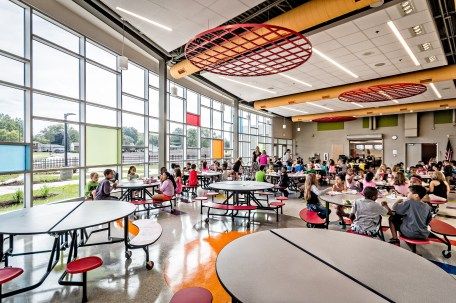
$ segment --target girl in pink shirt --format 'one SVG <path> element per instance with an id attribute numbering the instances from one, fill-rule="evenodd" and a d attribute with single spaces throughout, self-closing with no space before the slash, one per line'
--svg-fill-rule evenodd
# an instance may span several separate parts
<path id="1" fill-rule="evenodd" d="M 178 168 L 176 168 L 175 171 L 175 178 L 176 186 L 175 193 L 177 194 L 181 194 L 182 192 L 183 183 L 182 178 L 182 174 L 180 169 Z"/>
<path id="2" fill-rule="evenodd" d="M 269 159 L 268 155 L 267 155 L 265 150 L 263 150 L 261 155 L 258 157 L 258 161 L 259 165 L 267 165 L 269 160 Z"/>
<path id="3" fill-rule="evenodd" d="M 376 188 L 376 184 L 373 180 L 374 178 L 374 174 L 372 172 L 368 172 L 365 177 L 362 184 L 363 184 L 363 192 L 366 187 L 372 187 Z"/>
<path id="4" fill-rule="evenodd" d="M 172 175 L 168 172 L 164 172 L 161 176 L 161 180 L 162 182 L 160 186 L 159 190 L 156 190 L 157 193 L 153 195 L 152 200 L 158 202 L 167 201 L 171 200 L 175 193 L 176 185 L 176 183 Z"/>

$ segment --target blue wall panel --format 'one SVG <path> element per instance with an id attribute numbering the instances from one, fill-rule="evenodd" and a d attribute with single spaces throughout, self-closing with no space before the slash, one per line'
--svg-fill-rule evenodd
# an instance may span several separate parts
<path id="1" fill-rule="evenodd" d="M 28 147 L 21 145 L 0 145 L 0 172 L 10 172 L 23 171 L 27 170 L 31 162 L 26 159 L 28 154 L 26 151 Z"/>

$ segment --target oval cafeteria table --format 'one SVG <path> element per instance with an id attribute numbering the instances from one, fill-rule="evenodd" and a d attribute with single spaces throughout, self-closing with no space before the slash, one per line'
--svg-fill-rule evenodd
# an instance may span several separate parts
<path id="1" fill-rule="evenodd" d="M 157 181 L 150 183 L 145 183 L 141 180 L 137 180 L 133 181 L 121 180 L 117 186 L 117 188 L 124 190 L 121 195 L 119 199 L 120 200 L 126 201 L 128 202 L 132 200 L 134 191 L 140 191 L 141 193 L 141 199 L 146 199 L 147 197 L 146 196 L 152 197 L 154 193 L 154 188 L 159 186 L 161 182 Z M 148 188 L 152 188 L 152 194 L 148 189 Z"/>
<path id="2" fill-rule="evenodd" d="M 232 193 L 227 196 L 227 197 L 223 203 L 228 204 L 229 200 L 233 197 L 233 204 L 239 204 L 239 194 L 246 194 L 246 203 L 249 204 L 251 200 L 255 202 L 260 209 L 270 209 L 264 205 L 255 197 L 254 192 L 259 191 L 267 190 L 273 188 L 274 185 L 266 182 L 246 181 L 224 181 L 220 182 L 210 183 L 209 187 L 216 190 L 219 190 Z"/>
<path id="3" fill-rule="evenodd" d="M 322 303 L 343 301 L 353 303 L 396 302 L 400 303 L 449 302 L 456 298 L 456 280 L 440 268 L 427 260 L 411 252 L 382 241 L 342 232 L 322 229 L 290 228 L 264 231 L 244 236 L 230 243 L 219 253 L 216 263 L 216 269 L 218 277 L 223 286 L 232 297 L 234 302 L 253 303 L 276 303 L 280 302 L 293 303 Z"/>
<path id="4" fill-rule="evenodd" d="M 44 275 L 36 284 L 19 289 L 3 294 L 3 297 L 7 297 L 33 289 L 41 285 L 58 262 L 60 257 L 60 236 L 70 231 L 73 235 L 68 256 L 68 262 L 77 257 L 77 250 L 78 246 L 84 246 L 84 242 L 78 244 L 77 231 L 86 228 L 112 222 L 118 219 L 124 218 L 125 222 L 128 222 L 128 216 L 135 211 L 135 206 L 129 203 L 118 201 L 99 201 L 95 200 L 86 202 L 66 202 L 42 205 L 10 212 L 0 215 L 0 240 L 3 240 L 3 235 L 10 235 L 10 246 L 8 250 L 3 253 L 5 266 L 8 266 L 8 257 L 28 254 L 50 252 L 50 258 Z M 38 234 L 48 234 L 54 237 L 54 243 L 51 251 L 42 251 L 13 254 L 13 237 L 17 235 L 36 235 Z M 124 239 L 101 243 L 93 243 L 89 245 L 114 243 L 123 241 L 127 247 L 128 224 L 124 224 Z"/>

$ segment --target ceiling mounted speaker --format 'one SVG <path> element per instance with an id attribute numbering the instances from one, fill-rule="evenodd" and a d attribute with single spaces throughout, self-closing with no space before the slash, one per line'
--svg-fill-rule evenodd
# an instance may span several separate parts
<path id="1" fill-rule="evenodd" d="M 308 60 L 312 53 L 312 47 L 310 41 L 300 33 L 287 28 L 268 24 L 235 24 L 218 27 L 202 32 L 190 40 L 185 47 L 185 56 L 191 63 L 202 70 L 208 71 L 217 74 L 229 76 L 259 76 L 275 74 L 287 71 L 300 66 Z"/>
<path id="2" fill-rule="evenodd" d="M 178 94 L 178 90 L 176 86 L 172 86 L 171 89 L 171 95 L 173 96 L 177 96 Z"/>
<path id="3" fill-rule="evenodd" d="M 398 83 L 396 84 L 392 84 L 378 85 L 347 91 L 339 95 L 339 100 L 346 102 L 373 102 L 394 101 L 398 99 L 401 99 L 415 96 L 426 92 L 427 88 L 424 84 L 410 83 Z"/>
<path id="4" fill-rule="evenodd" d="M 356 120 L 358 118 L 356 118 L 352 116 L 333 116 L 331 117 L 326 117 L 314 119 L 313 118 L 312 122 L 324 122 L 322 123 L 329 122 L 344 122 Z"/>
<path id="5" fill-rule="evenodd" d="M 128 70 L 128 58 L 125 56 L 119 56 L 118 59 L 118 66 L 120 70 Z"/>

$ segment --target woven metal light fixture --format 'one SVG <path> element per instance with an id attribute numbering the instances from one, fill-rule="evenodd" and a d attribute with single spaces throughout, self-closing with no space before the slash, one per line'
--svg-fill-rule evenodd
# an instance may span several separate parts
<path id="1" fill-rule="evenodd" d="M 427 89 L 426 85 L 421 84 L 411 83 L 399 83 L 395 84 L 377 85 L 358 89 L 345 92 L 339 95 L 339 100 L 346 102 L 372 102 L 393 101 L 393 100 L 411 97 L 424 93 Z"/>

